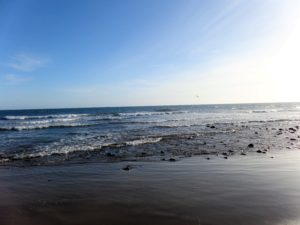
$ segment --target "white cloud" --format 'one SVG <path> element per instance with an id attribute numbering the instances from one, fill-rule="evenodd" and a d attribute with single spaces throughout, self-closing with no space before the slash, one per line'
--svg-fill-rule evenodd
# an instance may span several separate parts
<path id="1" fill-rule="evenodd" d="M 18 75 L 12 74 L 7 74 L 2 77 L 2 80 L 7 84 L 18 84 L 31 80 L 31 77 Z"/>
<path id="2" fill-rule="evenodd" d="M 11 62 L 6 65 L 11 68 L 19 71 L 26 72 L 33 71 L 46 65 L 47 61 L 47 60 L 41 58 L 35 57 L 30 56 L 25 54 L 17 54 L 16 56 L 12 57 L 12 58 Z"/>

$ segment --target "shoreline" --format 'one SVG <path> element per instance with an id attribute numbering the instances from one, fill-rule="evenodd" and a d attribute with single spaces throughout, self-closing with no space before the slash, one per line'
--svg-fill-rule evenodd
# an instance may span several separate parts
<path id="1" fill-rule="evenodd" d="M 283 152 L 272 152 L 273 158 L 268 154 L 260 154 L 254 153 L 247 156 L 234 155 L 227 160 L 214 157 L 207 161 L 202 155 L 188 158 L 173 162 L 166 161 L 152 162 L 129 162 L 73 164 L 39 167 L 15 167 L 1 168 L 0 183 L 0 202 L 1 212 L 0 216 L 1 224 L 113 224 L 243 224 L 247 225 L 262 224 L 294 224 L 299 223 L 300 199 L 300 184 L 299 180 L 300 168 L 297 163 L 300 159 L 300 153 L 296 150 L 290 150 Z M 132 168 L 128 171 L 123 169 L 128 165 Z"/>

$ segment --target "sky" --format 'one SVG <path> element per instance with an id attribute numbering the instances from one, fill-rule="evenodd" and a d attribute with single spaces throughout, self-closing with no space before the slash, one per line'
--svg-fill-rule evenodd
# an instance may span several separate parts
<path id="1" fill-rule="evenodd" d="M 117 106 L 197 104 L 247 103 L 260 102 L 300 102 L 300 66 L 300 1 L 296 0 L 112 0 L 0 0 L 0 109 L 53 108 Z"/>

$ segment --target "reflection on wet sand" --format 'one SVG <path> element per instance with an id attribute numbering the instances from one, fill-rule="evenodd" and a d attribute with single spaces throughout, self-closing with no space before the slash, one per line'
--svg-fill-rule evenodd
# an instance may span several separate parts
<path id="1" fill-rule="evenodd" d="M 194 157 L 175 162 L 132 162 L 79 164 L 59 166 L 16 168 L 1 168 L 0 183 L 0 218 L 1 224 L 133 224 L 241 224 L 249 225 L 264 224 L 296 224 L 300 222 L 300 167 L 298 163 L 300 159 L 300 153 L 292 150 L 282 153 L 263 156 L 256 154 L 245 156 L 234 156 L 227 160 L 212 157 L 210 161 L 200 157 Z M 130 170 L 121 170 L 130 164 Z"/>

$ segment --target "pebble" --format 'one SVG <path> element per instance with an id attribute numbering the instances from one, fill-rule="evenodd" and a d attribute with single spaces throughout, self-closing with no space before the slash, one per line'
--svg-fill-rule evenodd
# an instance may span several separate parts
<path id="1" fill-rule="evenodd" d="M 253 148 L 254 146 L 252 143 L 248 145 L 248 148 Z"/>
<path id="2" fill-rule="evenodd" d="M 123 170 L 128 171 L 132 169 L 133 167 L 129 165 L 126 166 L 122 168 Z"/>
<path id="3" fill-rule="evenodd" d="M 296 132 L 296 129 L 294 128 L 289 128 L 289 131 L 292 133 Z"/>

